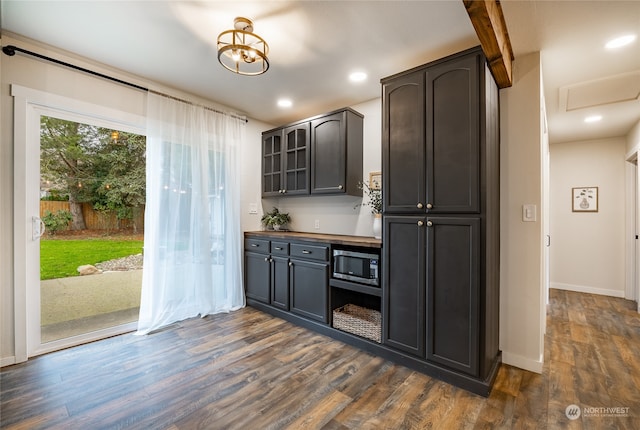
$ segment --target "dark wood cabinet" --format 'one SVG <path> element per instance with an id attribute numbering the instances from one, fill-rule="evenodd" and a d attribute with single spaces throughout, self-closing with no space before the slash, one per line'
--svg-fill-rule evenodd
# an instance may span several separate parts
<path id="1" fill-rule="evenodd" d="M 291 242 L 279 240 L 252 239 L 245 239 L 245 289 L 247 298 L 255 300 L 285 311 L 289 311 L 323 323 L 328 323 L 328 302 L 330 269 L 329 258 L 329 246 L 325 245 Z"/>
<path id="2" fill-rule="evenodd" d="M 352 109 L 346 108 L 264 132 L 262 136 L 262 197 L 319 194 L 345 194 L 361 196 L 362 192 L 358 187 L 358 182 L 362 181 L 363 145 L 363 116 Z"/>
<path id="3" fill-rule="evenodd" d="M 426 74 L 426 170 L 427 185 L 424 205 L 428 213 L 477 213 L 479 209 L 479 155 L 480 133 L 479 117 L 481 112 L 479 85 L 480 81 L 479 66 L 482 55 L 467 55 L 429 68 Z"/>
<path id="4" fill-rule="evenodd" d="M 299 194 L 308 194 L 310 187 L 310 148 L 309 123 L 303 123 L 297 125 L 291 126 L 284 129 L 284 143 L 285 151 L 283 172 L 284 170 L 284 184 L 283 193 L 294 195 Z"/>
<path id="5" fill-rule="evenodd" d="M 329 194 L 344 193 L 352 195 L 362 195 L 362 191 L 358 189 L 358 182 L 362 180 L 362 155 L 363 121 L 362 115 L 350 109 L 346 109 L 339 112 L 324 116 L 311 121 L 311 143 L 312 153 L 311 157 L 312 169 L 311 194 Z"/>
<path id="6" fill-rule="evenodd" d="M 329 266 L 329 262 L 317 262 L 291 258 L 290 275 L 290 310 L 292 312 L 323 323 L 328 323 L 328 298 Z"/>
<path id="7" fill-rule="evenodd" d="M 384 221 L 383 251 L 384 255 L 383 286 L 383 343 L 389 346 L 424 358 L 425 348 L 425 229 L 421 226 L 424 222 L 424 216 L 385 216 Z"/>
<path id="8" fill-rule="evenodd" d="M 244 258 L 245 264 L 245 288 L 247 297 L 266 303 L 270 303 L 271 267 L 270 258 L 268 254 L 261 254 L 253 252 L 245 252 Z"/>
<path id="9" fill-rule="evenodd" d="M 272 242 L 268 240 L 256 239 L 246 239 L 244 256 L 245 266 L 245 292 L 247 297 L 284 310 L 289 310 L 289 244 L 284 242 Z"/>
<path id="10" fill-rule="evenodd" d="M 301 123 L 263 133 L 262 138 L 262 197 L 279 196 L 285 194 L 308 194 L 310 187 L 310 147 L 309 122 Z"/>
<path id="11" fill-rule="evenodd" d="M 260 276 L 283 279 L 283 275 L 268 274 L 259 264 L 256 249 L 247 251 L 246 263 L 247 279 L 254 279 L 257 285 L 247 288 L 248 303 L 275 314 L 482 395 L 489 394 L 501 360 L 499 348 L 499 240 L 500 221 L 499 104 L 498 89 L 491 75 L 484 55 L 479 47 L 382 79 L 382 151 L 383 209 L 382 284 L 380 291 L 370 286 L 349 285 L 338 279 L 330 279 L 329 247 L 290 242 L 288 252 L 289 312 L 283 312 L 282 289 L 260 284 Z M 350 151 L 342 146 L 342 135 L 350 139 L 348 112 L 341 111 L 309 119 L 310 193 L 336 192 L 341 184 L 349 192 Z M 382 311 L 382 345 L 332 328 L 332 312 L 347 303 Z M 272 295 L 267 306 L 261 298 L 270 291 Z M 362 178 L 361 159 L 357 183 Z M 283 271 L 272 265 L 269 271 Z M 342 184 L 344 168 L 347 173 Z"/>
<path id="12" fill-rule="evenodd" d="M 426 152 L 425 141 L 426 137 L 425 118 L 425 72 L 421 70 L 389 81 L 383 85 L 383 161 L 383 188 L 384 192 L 383 211 L 390 213 L 416 213 L 419 205 L 423 205 L 426 200 Z"/>
<path id="13" fill-rule="evenodd" d="M 425 224 L 427 250 L 426 259 L 427 276 L 426 280 L 427 300 L 427 360 L 448 366 L 478 377 L 480 310 L 479 283 L 480 275 L 479 259 L 480 243 L 480 220 L 476 218 L 443 217 L 428 217 Z"/>
<path id="14" fill-rule="evenodd" d="M 474 48 L 382 80 L 383 88 L 383 216 L 384 220 L 383 313 L 385 345 L 411 353 L 438 367 L 462 374 L 490 388 L 500 359 L 498 340 L 499 290 L 499 122 L 498 91 L 481 50 Z"/>
<path id="15" fill-rule="evenodd" d="M 282 176 L 283 164 L 282 147 L 283 133 L 281 129 L 262 134 L 262 197 L 276 196 L 282 193 L 283 185 Z"/>
<path id="16" fill-rule="evenodd" d="M 472 55 L 411 72 L 383 82 L 383 189 L 387 190 L 383 211 L 393 213 L 477 213 L 479 209 L 479 136 L 480 131 L 479 86 L 479 56 Z"/>
<path id="17" fill-rule="evenodd" d="M 289 287 L 290 283 L 289 278 L 289 266 L 290 262 L 288 257 L 283 257 L 271 256 L 273 276 L 271 286 L 271 304 L 274 306 L 287 311 L 289 310 Z"/>

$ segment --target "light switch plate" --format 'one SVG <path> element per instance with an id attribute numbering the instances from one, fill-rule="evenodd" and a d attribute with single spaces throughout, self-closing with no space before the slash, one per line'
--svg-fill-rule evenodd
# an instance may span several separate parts
<path id="1" fill-rule="evenodd" d="M 522 207 L 522 220 L 525 222 L 535 222 L 537 219 L 537 208 L 535 204 L 524 204 Z"/>
<path id="2" fill-rule="evenodd" d="M 250 203 L 249 206 L 249 214 L 257 214 L 257 204 L 255 203 Z"/>

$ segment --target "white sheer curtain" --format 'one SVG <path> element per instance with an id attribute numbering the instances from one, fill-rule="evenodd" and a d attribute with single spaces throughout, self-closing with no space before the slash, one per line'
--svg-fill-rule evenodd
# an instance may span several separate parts
<path id="1" fill-rule="evenodd" d="M 243 139 L 245 129 L 243 120 L 149 92 L 148 96 L 147 115 L 147 194 L 145 216 L 144 263 L 140 312 L 137 334 L 145 334 L 164 326 L 183 319 L 239 309 L 245 305 L 242 281 L 239 172 L 238 163 L 239 146 Z"/>

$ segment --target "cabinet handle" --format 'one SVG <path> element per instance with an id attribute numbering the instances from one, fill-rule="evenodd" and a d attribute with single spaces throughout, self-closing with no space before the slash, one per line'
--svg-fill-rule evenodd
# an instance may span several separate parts
<path id="1" fill-rule="evenodd" d="M 433 226 L 433 225 L 432 221 L 428 220 L 430 221 L 427 221 L 427 226 L 429 227 Z"/>
<path id="2" fill-rule="evenodd" d="M 419 220 L 417 223 L 418 226 L 423 226 L 424 224 L 422 220 Z"/>
<path id="3" fill-rule="evenodd" d="M 283 189 L 282 192 L 284 194 L 288 191 L 285 189 Z"/>
<path id="4" fill-rule="evenodd" d="M 416 203 L 418 204 L 416 205 L 418 209 L 422 209 L 423 208 L 423 204 L 419 202 L 420 203 Z"/>
<path id="5" fill-rule="evenodd" d="M 338 185 L 338 189 L 343 189 L 343 185 Z"/>
<path id="6" fill-rule="evenodd" d="M 433 207 L 434 206 L 430 203 L 427 203 L 426 208 L 428 209 L 432 209 Z"/>
<path id="7" fill-rule="evenodd" d="M 252 243 L 251 246 L 252 247 L 259 247 L 259 244 Z"/>
<path id="8" fill-rule="evenodd" d="M 264 260 L 265 262 L 269 262 L 269 258 L 267 257 L 265 257 Z"/>
<path id="9" fill-rule="evenodd" d="M 275 247 L 275 250 L 281 250 L 284 248 L 279 247 Z"/>
<path id="10" fill-rule="evenodd" d="M 290 262 L 288 263 L 289 267 L 292 267 L 294 265 L 292 264 L 294 263 Z"/>
<path id="11" fill-rule="evenodd" d="M 302 250 L 302 253 L 305 254 L 311 254 L 311 251 L 306 250 Z"/>

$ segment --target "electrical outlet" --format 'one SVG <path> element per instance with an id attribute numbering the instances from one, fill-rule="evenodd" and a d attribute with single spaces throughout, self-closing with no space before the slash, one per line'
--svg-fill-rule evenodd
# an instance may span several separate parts
<path id="1" fill-rule="evenodd" d="M 314 228 L 317 229 L 319 229 L 320 228 L 320 224 L 319 219 L 316 219 L 314 224 Z"/>

